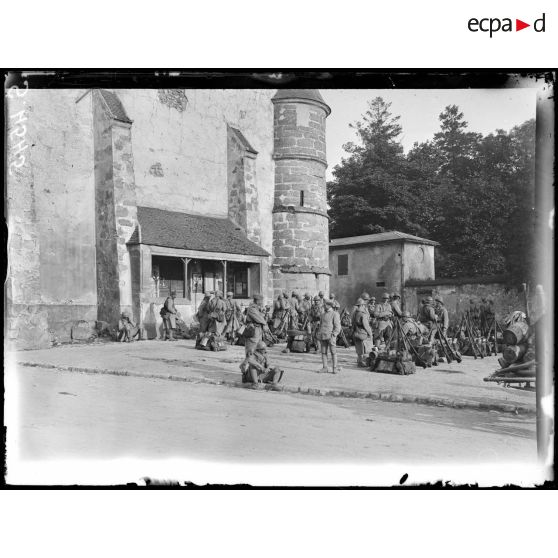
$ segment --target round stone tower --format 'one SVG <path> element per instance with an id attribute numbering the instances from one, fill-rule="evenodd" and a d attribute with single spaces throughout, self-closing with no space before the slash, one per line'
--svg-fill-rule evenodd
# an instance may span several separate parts
<path id="1" fill-rule="evenodd" d="M 327 166 L 326 157 L 325 129 L 326 118 L 332 112 L 316 89 L 282 89 L 272 99 L 274 106 L 274 138 L 275 186 L 273 216 L 273 275 L 274 297 L 282 290 L 315 293 L 321 289 L 327 294 L 329 290 L 329 275 L 328 246 L 329 240 L 325 172 Z"/>

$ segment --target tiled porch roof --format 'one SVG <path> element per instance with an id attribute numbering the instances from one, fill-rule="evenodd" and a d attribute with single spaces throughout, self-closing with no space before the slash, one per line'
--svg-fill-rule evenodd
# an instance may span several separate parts
<path id="1" fill-rule="evenodd" d="M 146 207 L 137 207 L 137 215 L 140 231 L 136 228 L 128 243 L 152 245 L 172 248 L 212 252 L 218 252 L 256 256 L 270 256 L 268 252 L 247 238 L 243 231 L 228 219 L 203 216 Z"/>

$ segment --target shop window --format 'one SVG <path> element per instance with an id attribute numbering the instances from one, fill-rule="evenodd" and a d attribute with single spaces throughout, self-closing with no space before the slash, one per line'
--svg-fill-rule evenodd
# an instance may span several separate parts
<path id="1" fill-rule="evenodd" d="M 344 254 L 342 255 L 338 255 L 338 276 L 344 276 L 348 275 L 348 254 Z"/>
<path id="2" fill-rule="evenodd" d="M 377 281 L 376 283 L 376 287 L 385 287 L 385 281 Z"/>
<path id="3" fill-rule="evenodd" d="M 152 256 L 152 276 L 155 282 L 157 297 L 168 297 L 171 291 L 176 291 L 177 298 L 182 298 L 185 296 L 184 289 L 184 265 L 182 259 L 170 257 Z"/>

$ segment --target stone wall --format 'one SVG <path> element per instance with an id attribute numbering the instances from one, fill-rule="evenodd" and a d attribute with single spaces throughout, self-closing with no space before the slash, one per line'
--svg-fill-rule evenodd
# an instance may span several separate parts
<path id="1" fill-rule="evenodd" d="M 473 279 L 437 279 L 436 281 L 408 282 L 405 287 L 403 296 L 405 308 L 416 316 L 420 300 L 426 296 L 432 296 L 441 295 L 449 314 L 450 323 L 454 324 L 459 321 L 462 315 L 469 307 L 471 298 L 475 299 L 479 304 L 482 298 L 493 299 L 497 318 L 501 319 L 511 311 L 518 310 L 525 312 L 525 303 L 524 294 L 513 288 L 508 288 L 502 278 L 488 278 Z"/>
<path id="2" fill-rule="evenodd" d="M 84 94 L 85 90 L 27 90 L 23 97 L 7 99 L 7 158 L 9 169 L 7 176 L 7 221 L 9 233 L 8 252 L 9 269 L 6 284 L 7 317 L 5 334 L 8 348 L 24 349 L 50 346 L 53 340 L 68 341 L 70 329 L 66 319 L 89 319 L 96 308 L 93 140 L 91 103 L 75 102 Z"/>
<path id="3" fill-rule="evenodd" d="M 252 175 L 257 177 L 258 203 L 258 220 L 261 225 L 261 246 L 272 253 L 272 229 L 269 217 L 273 206 L 274 179 L 273 168 L 273 107 L 270 100 L 275 90 L 138 90 L 114 89 L 132 122 L 132 136 L 137 204 L 157 208 L 221 217 L 228 217 L 228 142 L 227 125 L 240 129 L 258 153 Z"/>

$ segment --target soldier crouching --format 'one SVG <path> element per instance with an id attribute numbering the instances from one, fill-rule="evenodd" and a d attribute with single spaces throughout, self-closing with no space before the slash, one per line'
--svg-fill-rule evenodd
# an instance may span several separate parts
<path id="1" fill-rule="evenodd" d="M 258 383 L 275 384 L 281 381 L 284 371 L 276 367 L 270 367 L 267 357 L 267 344 L 263 341 L 259 341 L 256 346 L 255 350 L 251 351 L 247 354 L 245 359 L 240 365 L 240 369 L 242 373 L 242 382 L 257 385 Z"/>

